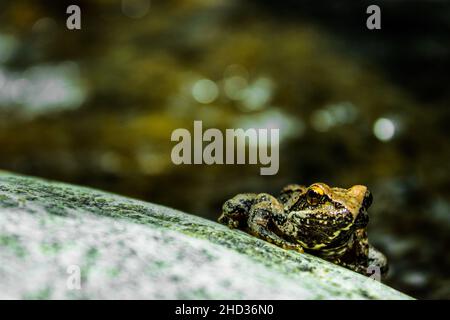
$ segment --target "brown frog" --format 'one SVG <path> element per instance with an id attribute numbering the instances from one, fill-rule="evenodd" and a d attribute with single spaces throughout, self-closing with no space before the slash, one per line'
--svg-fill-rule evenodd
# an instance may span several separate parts
<path id="1" fill-rule="evenodd" d="M 291 249 L 301 252 L 305 251 L 365 275 L 371 275 L 378 271 L 383 277 L 387 272 L 387 261 L 384 255 L 369 244 L 366 229 L 369 219 L 367 211 L 372 202 L 372 195 L 365 186 L 356 185 L 348 189 L 330 187 L 323 183 L 315 183 L 308 187 L 294 184 L 286 186 L 277 198 L 265 193 L 255 194 L 250 193 L 237 195 L 224 203 L 222 214 L 217 221 L 232 228 L 238 228 L 246 231 L 264 240 L 286 249 Z"/>

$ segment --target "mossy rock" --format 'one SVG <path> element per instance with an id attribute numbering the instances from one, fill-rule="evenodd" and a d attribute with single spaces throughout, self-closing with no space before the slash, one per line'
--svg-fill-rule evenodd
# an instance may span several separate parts
<path id="1" fill-rule="evenodd" d="M 236 230 L 231 230 L 217 223 L 169 208 L 92 189 L 0 172 L 0 298 L 7 299 L 365 299 L 409 299 L 409 297 L 376 281 L 310 255 L 285 250 Z M 80 271 L 80 288 L 73 281 L 77 274 L 72 267 Z"/>

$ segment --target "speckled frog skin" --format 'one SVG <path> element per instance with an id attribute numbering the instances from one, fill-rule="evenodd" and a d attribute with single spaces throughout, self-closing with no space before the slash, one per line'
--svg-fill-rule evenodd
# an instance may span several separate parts
<path id="1" fill-rule="evenodd" d="M 224 203 L 222 215 L 217 219 L 221 223 L 227 225 L 231 228 L 238 228 L 246 231 L 264 240 L 286 249 L 291 249 L 301 252 L 305 251 L 365 275 L 371 275 L 379 269 L 383 277 L 387 272 L 387 261 L 385 256 L 368 243 L 367 233 L 366 229 L 369 219 L 367 211 L 372 202 L 372 195 L 365 186 L 356 185 L 348 189 L 330 187 L 323 183 L 315 183 L 308 187 L 294 184 L 286 186 L 277 198 L 265 193 L 255 194 L 250 193 L 237 195 Z"/>

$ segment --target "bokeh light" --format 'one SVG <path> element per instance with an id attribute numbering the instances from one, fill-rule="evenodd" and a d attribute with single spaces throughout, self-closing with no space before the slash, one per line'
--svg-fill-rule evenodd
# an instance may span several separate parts
<path id="1" fill-rule="evenodd" d="M 208 104 L 211 103 L 216 100 L 219 94 L 219 90 L 218 87 L 215 82 L 209 79 L 202 79 L 195 82 L 195 83 L 192 88 L 192 95 L 194 99 L 200 103 L 204 104 Z"/>
<path id="2" fill-rule="evenodd" d="M 30 68 L 21 73 L 15 72 L 11 72 L 7 73 L 0 70 L 0 102 L 0 107 L 7 108 L 21 108 L 27 111 L 31 115 L 35 115 L 48 112 L 66 109 L 71 109 L 79 107 L 85 99 L 87 94 L 81 83 L 78 66 L 72 62 L 66 62 L 56 65 L 37 65 Z"/>
<path id="3" fill-rule="evenodd" d="M 374 124 L 373 128 L 373 132 L 376 137 L 380 140 L 383 141 L 387 141 L 391 140 L 394 136 L 396 129 L 395 125 L 393 121 L 387 118 L 379 118 Z"/>
<path id="4" fill-rule="evenodd" d="M 253 111 L 260 110 L 266 107 L 270 101 L 273 95 L 274 85 L 272 80 L 266 77 L 260 77 L 248 86 L 242 93 L 242 109 L 245 111 Z"/>

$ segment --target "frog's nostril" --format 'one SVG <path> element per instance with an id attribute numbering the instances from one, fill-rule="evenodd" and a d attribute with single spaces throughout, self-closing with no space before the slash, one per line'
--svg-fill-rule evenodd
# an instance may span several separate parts
<path id="1" fill-rule="evenodd" d="M 366 209 L 370 207 L 373 201 L 373 198 L 372 193 L 368 190 L 367 190 L 364 197 L 363 203 L 363 207 L 367 208 Z"/>

